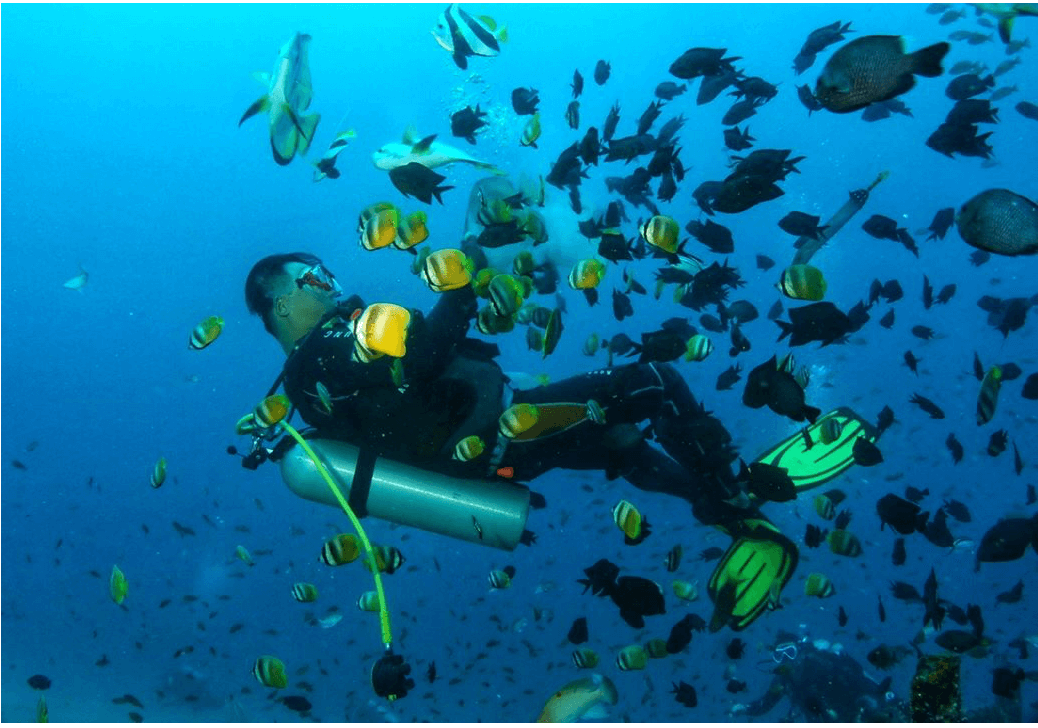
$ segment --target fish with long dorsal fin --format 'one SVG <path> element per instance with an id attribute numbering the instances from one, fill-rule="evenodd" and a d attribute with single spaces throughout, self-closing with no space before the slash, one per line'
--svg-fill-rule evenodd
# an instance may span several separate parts
<path id="1" fill-rule="evenodd" d="M 268 112 L 271 146 L 275 161 L 280 165 L 288 165 L 296 154 L 305 154 L 309 148 L 320 118 L 319 114 L 302 115 L 310 105 L 313 93 L 308 58 L 308 49 L 311 36 L 297 32 L 281 49 L 272 74 L 260 73 L 256 74 L 257 79 L 269 85 L 268 91 L 251 105 L 244 113 L 239 122 L 239 127 L 247 119 L 261 112 Z"/>
<path id="2" fill-rule="evenodd" d="M 82 264 L 79 264 L 80 273 L 63 284 L 64 287 L 82 293 L 82 291 L 89 279 L 89 273 L 83 268 Z"/>

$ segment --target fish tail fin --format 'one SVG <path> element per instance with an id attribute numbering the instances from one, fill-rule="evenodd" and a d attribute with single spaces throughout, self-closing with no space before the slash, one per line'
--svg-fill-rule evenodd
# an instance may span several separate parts
<path id="1" fill-rule="evenodd" d="M 819 408 L 805 405 L 802 412 L 807 419 L 811 424 L 815 424 L 818 418 L 821 414 L 821 410 Z"/>
<path id="2" fill-rule="evenodd" d="M 317 126 L 320 120 L 320 114 L 315 113 L 297 119 L 297 127 L 298 133 L 301 139 L 297 144 L 297 150 L 299 154 L 306 154 L 310 146 L 315 134 Z"/>
<path id="3" fill-rule="evenodd" d="M 472 163 L 475 167 L 486 170 L 496 176 L 505 176 L 508 174 L 491 163 L 478 161 L 473 161 Z"/>
<path id="4" fill-rule="evenodd" d="M 780 328 L 781 332 L 777 340 L 780 341 L 788 336 L 793 332 L 794 328 L 793 324 L 782 321 L 776 319 L 775 322 Z"/>
<path id="5" fill-rule="evenodd" d="M 248 107 L 239 121 L 238 126 L 240 127 L 244 121 L 260 112 L 265 111 L 269 109 L 269 96 L 265 94 Z"/>
<path id="6" fill-rule="evenodd" d="M 912 54 L 914 74 L 926 77 L 937 77 L 943 73 L 942 60 L 948 52 L 951 46 L 946 42 L 940 42 L 917 51 Z"/>
<path id="7" fill-rule="evenodd" d="M 495 34 L 496 39 L 500 42 L 508 42 L 508 33 L 506 25 L 502 25 L 501 27 Z"/>
<path id="8" fill-rule="evenodd" d="M 1010 43 L 1011 33 L 1016 15 L 1015 14 L 1011 14 L 1001 18 L 998 23 L 998 31 L 1000 39 L 1006 44 Z"/>

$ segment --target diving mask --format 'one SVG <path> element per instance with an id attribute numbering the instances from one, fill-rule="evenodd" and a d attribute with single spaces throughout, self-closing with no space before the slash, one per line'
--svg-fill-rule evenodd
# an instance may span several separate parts
<path id="1" fill-rule="evenodd" d="M 316 290 L 322 291 L 334 298 L 338 298 L 342 296 L 343 292 L 336 280 L 334 275 L 321 264 L 318 264 L 307 269 L 294 281 L 300 290 L 305 286 L 309 286 Z"/>

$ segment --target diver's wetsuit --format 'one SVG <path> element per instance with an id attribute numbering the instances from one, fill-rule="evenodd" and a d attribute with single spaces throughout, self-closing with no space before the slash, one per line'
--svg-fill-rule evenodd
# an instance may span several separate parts
<path id="1" fill-rule="evenodd" d="M 555 434 L 528 441 L 512 441 L 498 448 L 498 418 L 509 404 L 505 389 L 507 378 L 493 359 L 497 346 L 465 337 L 478 306 L 471 286 L 444 293 L 428 316 L 413 309 L 403 366 L 403 381 L 394 378 L 392 356 L 365 363 L 354 361 L 350 316 L 365 305 L 353 295 L 297 345 L 285 364 L 285 390 L 305 421 L 318 429 L 321 436 L 339 439 L 419 467 L 460 476 L 487 477 L 500 467 L 512 467 L 515 479 L 526 481 L 555 468 L 605 471 L 611 477 L 622 476 L 640 489 L 672 494 L 692 502 L 697 518 L 705 523 L 720 523 L 740 513 L 722 501 L 739 492 L 730 466 L 736 455 L 729 432 L 695 400 L 683 378 L 670 363 L 634 363 L 572 377 L 544 387 L 512 392 L 511 403 L 584 403 L 594 399 L 605 411 L 605 425 L 588 420 Z M 464 464 L 451 457 L 457 442 L 470 435 L 479 435 L 486 444 L 486 454 Z M 651 446 L 636 425 L 644 421 L 667 454 Z M 317 383 L 327 390 L 324 403 Z"/>

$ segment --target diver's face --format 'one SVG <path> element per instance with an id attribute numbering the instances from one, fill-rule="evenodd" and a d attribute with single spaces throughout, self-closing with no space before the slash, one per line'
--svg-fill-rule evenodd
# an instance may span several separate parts
<path id="1" fill-rule="evenodd" d="M 302 263 L 288 263 L 284 269 L 289 281 L 275 301 L 275 310 L 278 316 L 285 316 L 294 329 L 307 331 L 317 324 L 322 317 L 335 309 L 337 299 L 341 291 L 334 279 L 322 266 L 312 266 Z"/>

